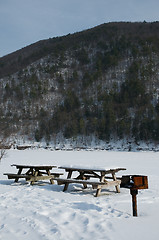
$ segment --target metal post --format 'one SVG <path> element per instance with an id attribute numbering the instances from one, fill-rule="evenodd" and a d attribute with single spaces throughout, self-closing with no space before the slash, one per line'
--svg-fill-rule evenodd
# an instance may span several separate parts
<path id="1" fill-rule="evenodd" d="M 130 191 L 130 192 L 132 196 L 132 202 L 133 212 L 133 216 L 137 216 L 137 202 L 136 195 L 138 194 L 138 190 L 136 189 L 131 188 Z"/>

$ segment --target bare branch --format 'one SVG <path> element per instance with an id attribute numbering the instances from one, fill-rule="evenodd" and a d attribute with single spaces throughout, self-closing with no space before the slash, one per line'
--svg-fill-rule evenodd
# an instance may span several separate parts
<path id="1" fill-rule="evenodd" d="M 8 147 L 8 143 L 5 139 L 1 139 L 0 142 L 0 160 L 1 162 L 2 158 L 5 158 L 7 154 L 7 151 L 6 151 Z"/>

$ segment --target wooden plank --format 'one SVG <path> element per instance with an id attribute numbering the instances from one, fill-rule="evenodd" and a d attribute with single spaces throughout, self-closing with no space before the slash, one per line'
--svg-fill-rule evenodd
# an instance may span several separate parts
<path id="1" fill-rule="evenodd" d="M 56 175 L 59 176 L 64 174 L 62 173 L 55 172 L 57 173 L 53 172 L 50 172 L 50 175 Z M 48 172 L 44 171 L 39 171 L 39 174 L 43 174 L 48 175 Z"/>
<path id="2" fill-rule="evenodd" d="M 92 169 L 79 167 L 80 168 L 74 167 L 67 167 L 61 166 L 57 168 L 64 169 L 67 171 L 71 170 L 74 171 L 80 171 L 78 172 L 82 171 L 89 172 L 89 171 L 93 172 L 91 171 L 98 172 L 104 172 L 106 174 L 111 174 L 112 172 L 116 172 L 124 170 L 126 170 L 126 168 L 122 168 L 110 169 L 109 170 L 105 169 L 94 169 L 96 168 Z"/>
<path id="3" fill-rule="evenodd" d="M 8 177 L 8 179 L 14 179 L 21 178 L 25 178 L 29 176 L 30 175 L 20 174 L 6 173 L 2 174 L 5 175 L 9 176 Z"/>
<path id="4" fill-rule="evenodd" d="M 120 180 L 112 181 L 102 182 L 98 182 L 87 180 L 70 179 L 69 179 L 56 178 L 53 180 L 55 180 L 61 184 L 70 183 L 76 183 L 85 184 L 92 185 L 96 185 L 103 186 L 101 185 L 105 186 L 103 185 L 108 186 L 113 186 L 118 185 L 122 182 Z"/>
<path id="5" fill-rule="evenodd" d="M 85 174 L 83 175 L 87 178 L 99 178 L 99 176 L 91 174 Z"/>
<path id="6" fill-rule="evenodd" d="M 22 171 L 22 170 L 21 166 L 18 171 L 18 175 L 21 175 Z M 19 178 L 15 178 L 15 182 L 18 182 Z"/>
<path id="7" fill-rule="evenodd" d="M 49 177 L 50 176 L 51 176 L 50 170 L 48 168 L 46 171 Z M 50 183 L 53 184 L 54 184 L 54 182 L 53 178 L 50 178 Z"/>
<path id="8" fill-rule="evenodd" d="M 87 184 L 96 183 L 89 180 L 72 179 L 70 178 L 66 179 L 58 178 L 57 180 L 56 178 L 54 179 L 58 181 L 57 182 L 65 184 L 66 183 L 78 183 L 85 184 L 83 183 Z M 99 181 L 98 183 L 100 183 Z"/>
<path id="9" fill-rule="evenodd" d="M 106 180 L 104 179 L 105 173 L 101 172 L 100 183 L 102 183 L 105 182 L 105 184 L 107 184 Z M 100 188 L 98 187 L 96 192 L 96 197 L 98 197 L 100 195 L 100 192 L 101 192 L 101 187 Z M 105 181 L 104 180 L 105 180 Z M 99 186 L 99 185 L 98 185 Z"/>
<path id="10" fill-rule="evenodd" d="M 101 188 L 106 189 L 109 185 L 109 187 L 114 186 L 119 186 L 121 182 L 120 180 L 115 180 L 117 181 L 110 181 L 105 184 L 101 184 Z"/>
<path id="11" fill-rule="evenodd" d="M 58 166 L 51 165 L 53 166 L 49 166 L 43 165 L 45 166 L 41 165 L 40 166 L 36 165 L 25 165 L 13 164 L 10 166 L 15 166 L 17 168 L 32 168 L 42 170 L 50 169 L 51 171 L 52 168 L 56 168 Z"/>
<path id="12" fill-rule="evenodd" d="M 33 179 L 32 177 L 31 184 L 32 185 L 33 185 L 35 181 L 38 181 L 34 179 L 36 178 L 35 177 L 39 176 L 38 175 L 38 170 L 36 169 L 34 173 L 34 177 Z M 30 180 L 30 178 L 29 178 L 25 180 Z"/>
<path id="13" fill-rule="evenodd" d="M 31 181 L 33 183 L 36 181 L 43 180 L 54 179 L 53 175 L 49 175 L 51 176 L 27 176 L 26 179 L 27 181 Z"/>
<path id="14" fill-rule="evenodd" d="M 25 178 L 29 181 L 35 181 L 48 179 L 52 179 L 56 178 L 62 174 L 52 174 L 48 176 L 49 175 L 43 176 L 35 176 L 23 174 L 17 174 L 9 173 L 5 173 L 2 175 L 7 175 L 8 177 L 8 179 L 14 179 L 21 178 Z"/>
<path id="15" fill-rule="evenodd" d="M 112 181 L 105 184 L 101 184 L 95 185 L 97 184 L 93 185 L 92 183 L 93 189 L 98 189 L 96 190 L 101 189 L 99 190 L 103 189 L 107 189 L 109 187 L 114 186 L 112 187 L 117 186 L 119 186 L 121 182 L 122 181 L 118 180 L 116 181 Z M 100 193 L 98 193 L 97 195 L 96 193 L 96 197 L 98 197 Z"/>
<path id="16" fill-rule="evenodd" d="M 99 176 L 91 174 L 84 174 L 84 177 L 88 178 L 86 179 L 93 178 L 97 178 L 98 180 Z M 104 175 L 106 176 L 103 178 L 108 179 L 113 179 L 113 177 L 109 176 Z M 121 180 L 121 177 L 117 177 L 115 178 Z"/>
<path id="17" fill-rule="evenodd" d="M 120 189 L 119 185 L 114 186 L 116 187 L 117 194 L 118 193 L 120 193 Z M 112 173 L 113 180 L 116 181 L 117 179 L 115 173 Z"/>
<path id="18" fill-rule="evenodd" d="M 69 182 L 66 182 L 64 187 L 63 191 L 66 191 L 68 188 Z M 71 178 L 72 174 L 72 170 L 69 170 L 68 174 L 67 179 L 70 178 Z"/>
<path id="19" fill-rule="evenodd" d="M 57 176 L 57 177 L 61 175 L 65 175 L 62 173 L 52 173 L 49 175 Z"/>

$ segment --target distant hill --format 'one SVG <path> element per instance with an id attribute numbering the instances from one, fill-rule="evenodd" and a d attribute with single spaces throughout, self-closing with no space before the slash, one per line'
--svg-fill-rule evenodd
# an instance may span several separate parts
<path id="1" fill-rule="evenodd" d="M 121 139 L 128 138 L 136 142 L 141 141 L 150 141 L 158 143 L 159 139 L 159 104 L 158 100 L 159 92 L 159 22 L 145 23 L 116 22 L 104 24 L 91 29 L 61 37 L 40 41 L 22 49 L 1 58 L 0 59 L 0 127 L 1 134 L 8 137 L 13 136 L 17 139 L 22 136 L 34 141 L 54 141 L 64 139 L 93 136 L 97 139 L 109 142 L 111 138 Z"/>

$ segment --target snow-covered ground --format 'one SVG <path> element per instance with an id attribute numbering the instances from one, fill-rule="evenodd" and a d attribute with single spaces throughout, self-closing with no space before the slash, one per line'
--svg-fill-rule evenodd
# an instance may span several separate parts
<path id="1" fill-rule="evenodd" d="M 9 150 L 6 158 L 1 160 L 0 167 L 0 240 L 58 240 L 83 240 L 114 240 L 118 239 L 125 240 L 142 240 L 158 240 L 159 232 L 159 159 L 159 152 L 118 152 L 96 151 L 60 151 L 38 150 L 25 150 L 21 151 L 15 150 Z M 91 189 L 81 190 L 80 185 L 70 185 L 67 192 L 62 192 L 63 186 L 55 184 L 56 185 L 44 184 L 32 186 L 23 180 L 16 184 L 3 175 L 4 172 L 17 172 L 15 168 L 10 166 L 13 163 L 17 164 L 58 165 L 74 165 L 104 167 L 126 167 L 126 171 L 119 172 L 118 176 L 129 174 L 138 174 L 147 175 L 149 180 L 149 190 L 140 190 L 137 197 L 138 201 L 138 217 L 132 217 L 131 196 L 128 189 L 121 189 L 121 193 L 116 193 L 113 188 L 108 191 L 102 189 L 102 195 L 96 199 L 93 195 L 95 191 Z"/>

